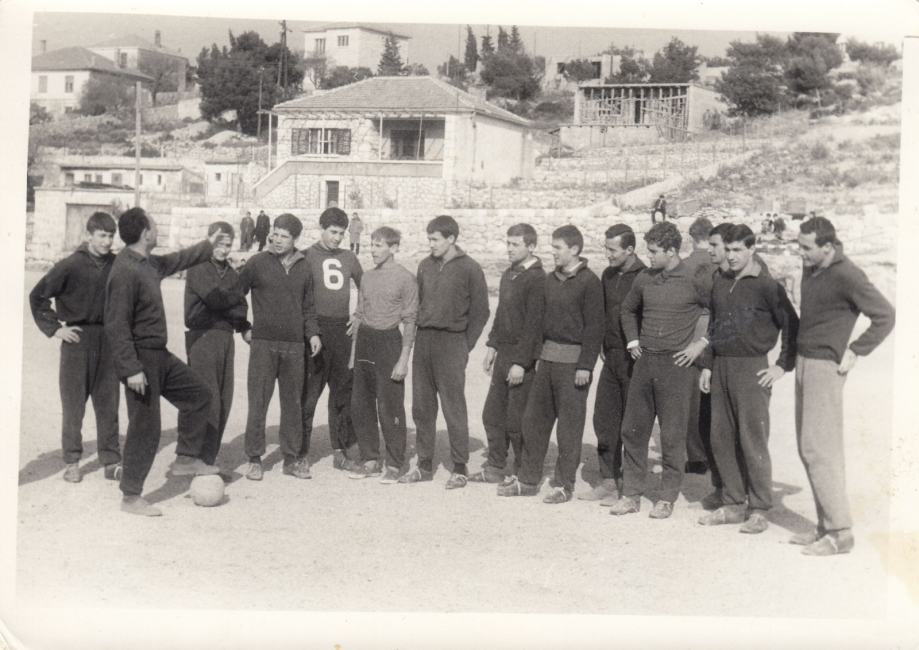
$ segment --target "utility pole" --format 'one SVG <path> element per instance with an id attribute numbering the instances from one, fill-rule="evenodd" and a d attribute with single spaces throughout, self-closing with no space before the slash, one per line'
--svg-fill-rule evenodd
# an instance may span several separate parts
<path id="1" fill-rule="evenodd" d="M 134 186 L 134 207 L 139 207 L 140 197 L 140 180 L 141 134 L 141 96 L 142 86 L 140 80 L 135 83 L 135 163 Z"/>
<path id="2" fill-rule="evenodd" d="M 258 114 L 257 131 L 257 137 L 260 138 L 261 129 L 262 109 L 263 78 L 264 66 L 259 66 L 259 84 L 258 105 L 258 109 L 257 116 Z"/>

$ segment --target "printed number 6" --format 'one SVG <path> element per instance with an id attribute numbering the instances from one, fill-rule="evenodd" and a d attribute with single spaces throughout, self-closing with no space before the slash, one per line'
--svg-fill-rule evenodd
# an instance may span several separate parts
<path id="1" fill-rule="evenodd" d="M 341 271 L 341 264 L 339 260 L 333 259 L 327 259 L 322 262 L 323 276 L 323 281 L 326 287 L 331 290 L 336 290 L 341 289 L 344 285 L 344 277 Z"/>

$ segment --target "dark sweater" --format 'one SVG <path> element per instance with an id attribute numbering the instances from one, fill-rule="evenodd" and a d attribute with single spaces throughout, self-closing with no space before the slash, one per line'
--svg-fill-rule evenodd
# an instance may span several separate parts
<path id="1" fill-rule="evenodd" d="M 486 324 L 490 313 L 485 276 L 479 264 L 457 247 L 455 256 L 445 263 L 429 255 L 419 263 L 417 276 L 419 291 L 419 311 L 417 324 L 419 328 L 439 329 L 454 332 L 465 332 L 469 351 L 474 347 Z"/>
<path id="2" fill-rule="evenodd" d="M 294 251 L 291 259 L 293 263 L 287 270 L 277 255 L 268 250 L 250 257 L 240 273 L 240 287 L 244 294 L 252 291 L 252 305 L 253 317 L 252 338 L 264 340 L 296 342 L 304 343 L 311 337 L 320 335 L 313 299 L 312 278 L 309 266 L 302 252 Z"/>
<path id="3" fill-rule="evenodd" d="M 839 363 L 847 347 L 860 356 L 867 355 L 877 347 L 893 329 L 895 321 L 895 309 L 868 279 L 865 273 L 844 255 L 841 248 L 837 248 L 832 261 L 827 268 L 805 267 L 802 274 L 801 295 L 801 314 L 797 345 L 798 354 L 807 358 L 831 360 Z M 870 327 L 850 345 L 849 340 L 859 313 L 866 315 L 871 321 Z"/>
<path id="4" fill-rule="evenodd" d="M 629 292 L 637 275 L 647 268 L 636 256 L 630 268 L 625 270 L 607 267 L 603 272 L 601 279 L 604 294 L 605 324 L 605 331 L 603 343 L 604 351 L 624 351 L 628 342 L 621 324 L 621 309 L 622 303 Z"/>
<path id="5" fill-rule="evenodd" d="M 765 272 L 759 265 L 755 263 L 752 274 L 735 277 L 733 273 L 715 272 L 712 294 L 712 314 L 709 329 L 710 351 L 716 356 L 745 357 L 766 355 L 775 345 L 781 331 L 781 350 L 776 364 L 786 371 L 794 370 L 798 327 L 798 317 L 782 285 Z M 711 355 L 705 355 L 703 364 L 710 368 Z"/>
<path id="6" fill-rule="evenodd" d="M 654 352 L 679 352 L 693 341 L 696 324 L 700 316 L 707 312 L 712 282 L 711 274 L 700 267 L 694 274 L 682 260 L 676 267 L 670 270 L 660 269 L 648 269 L 638 274 L 633 283 L 632 288 L 622 304 L 621 321 L 627 341 L 639 340 L 642 348 Z"/>
<path id="7" fill-rule="evenodd" d="M 112 347 L 115 368 L 119 377 L 126 378 L 141 372 L 143 368 L 137 356 L 136 349 L 165 349 L 167 344 L 167 327 L 160 285 L 162 279 L 172 274 L 208 260 L 213 250 L 209 241 L 203 241 L 195 246 L 165 255 L 150 255 L 146 257 L 126 247 L 116 257 L 107 283 L 104 321 L 105 333 Z"/>
<path id="8" fill-rule="evenodd" d="M 587 266 L 587 262 L 582 258 L 580 265 L 570 274 L 557 270 L 547 274 L 545 286 L 545 314 L 543 320 L 543 340 L 557 343 L 582 346 L 577 363 L 577 369 L 593 370 L 600 349 L 604 332 L 603 289 L 599 278 Z"/>
<path id="9" fill-rule="evenodd" d="M 37 326 L 46 336 L 51 337 L 61 326 L 61 321 L 72 325 L 91 324 L 101 325 L 103 321 L 106 283 L 116 255 L 110 253 L 101 257 L 94 257 L 84 243 L 72 254 L 56 263 L 31 291 L 29 297 L 32 314 Z"/>
<path id="10" fill-rule="evenodd" d="M 538 356 L 542 341 L 542 326 L 545 303 L 545 281 L 546 275 L 540 260 L 536 259 L 528 269 L 520 265 L 512 265 L 502 275 L 499 287 L 499 300 L 493 324 L 486 343 L 491 348 L 509 347 L 509 358 L 512 363 L 527 369 L 533 366 Z"/>
<path id="11" fill-rule="evenodd" d="M 250 327 L 246 318 L 248 305 L 239 285 L 239 274 L 228 263 L 220 263 L 212 259 L 204 263 L 193 267 L 187 272 L 185 291 L 185 326 L 191 330 L 218 329 L 228 331 L 244 331 Z"/>

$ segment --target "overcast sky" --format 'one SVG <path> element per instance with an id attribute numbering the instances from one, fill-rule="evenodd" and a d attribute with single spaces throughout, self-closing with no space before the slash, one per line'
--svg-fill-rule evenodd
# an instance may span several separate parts
<path id="1" fill-rule="evenodd" d="M 275 19 L 255 19 L 123 14 L 35 13 L 32 52 L 38 54 L 41 40 L 46 40 L 48 50 L 77 45 L 86 46 L 114 37 L 134 34 L 153 41 L 155 29 L 162 31 L 162 45 L 181 52 L 193 61 L 202 48 L 215 43 L 219 46 L 228 45 L 228 30 L 238 33 L 248 30 L 256 30 L 268 44 L 279 40 L 281 15 Z M 655 29 L 580 28 L 552 26 L 543 27 L 521 26 L 520 32 L 528 52 L 549 57 L 590 56 L 606 48 L 611 42 L 620 46 L 631 45 L 651 55 L 675 36 L 687 43 L 698 46 L 700 54 L 708 56 L 721 55 L 732 40 L 753 40 L 756 32 L 734 31 L 702 31 Z M 461 58 L 465 43 L 465 25 L 393 23 L 365 23 L 369 26 L 392 30 L 412 37 L 409 52 L 410 62 L 421 62 L 432 72 L 452 54 Z M 288 44 L 292 49 L 304 50 L 303 30 L 331 23 L 289 20 Z M 486 25 L 472 24 L 473 30 L 479 40 L 486 32 Z M 489 27 L 493 38 L 497 35 L 497 24 Z"/>

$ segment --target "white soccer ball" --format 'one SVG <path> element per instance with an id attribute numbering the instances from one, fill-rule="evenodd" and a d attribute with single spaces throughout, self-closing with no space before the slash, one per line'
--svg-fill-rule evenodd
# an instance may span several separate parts
<path id="1" fill-rule="evenodd" d="M 190 492 L 195 505 L 209 507 L 218 505 L 222 502 L 225 492 L 225 487 L 223 479 L 218 475 L 202 475 L 195 476 L 191 483 Z"/>

